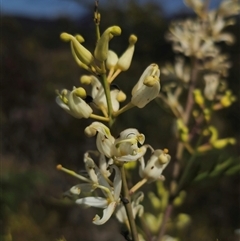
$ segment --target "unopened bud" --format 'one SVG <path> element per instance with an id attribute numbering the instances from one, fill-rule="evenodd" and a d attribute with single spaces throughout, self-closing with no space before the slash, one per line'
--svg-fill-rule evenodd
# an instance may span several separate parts
<path id="1" fill-rule="evenodd" d="M 92 80 L 92 77 L 88 75 L 84 75 L 80 77 L 80 83 L 88 85 L 91 84 Z"/>
<path id="2" fill-rule="evenodd" d="M 107 28 L 102 35 L 98 41 L 95 49 L 94 54 L 95 58 L 100 61 L 105 61 L 107 58 L 108 54 L 109 42 L 113 36 L 120 35 L 121 33 L 121 28 L 117 26 L 113 26 L 108 28 Z"/>

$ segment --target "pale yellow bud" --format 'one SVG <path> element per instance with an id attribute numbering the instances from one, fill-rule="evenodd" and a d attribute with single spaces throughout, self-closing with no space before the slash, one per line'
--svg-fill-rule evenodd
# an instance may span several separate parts
<path id="1" fill-rule="evenodd" d="M 83 43 L 85 41 L 83 37 L 82 36 L 78 34 L 79 35 L 75 35 L 75 37 L 78 41 L 79 43 Z"/>
<path id="2" fill-rule="evenodd" d="M 64 32 L 65 33 L 61 33 L 60 36 L 60 37 L 63 41 L 68 42 L 71 40 L 72 36 L 72 35 L 69 34 Z"/>
<path id="3" fill-rule="evenodd" d="M 84 75 L 80 77 L 80 83 L 88 85 L 91 84 L 92 80 L 92 77 L 88 75 Z"/>
<path id="4" fill-rule="evenodd" d="M 95 58 L 100 61 L 104 61 L 107 59 L 108 55 L 109 42 L 113 36 L 116 36 L 121 34 L 121 28 L 117 26 L 113 26 L 108 28 L 107 28 L 102 35 L 98 41 L 95 49 L 94 54 Z"/>
<path id="5" fill-rule="evenodd" d="M 72 42 L 73 50 L 81 62 L 82 62 L 86 65 L 88 65 L 92 63 L 93 59 L 94 59 L 92 55 L 80 42 L 82 42 L 85 40 L 79 35 L 78 35 L 75 37 L 71 35 L 66 33 L 63 33 L 59 36 L 65 41 L 70 41 Z"/>
<path id="6" fill-rule="evenodd" d="M 126 71 L 130 66 L 132 59 L 135 47 L 135 43 L 137 42 L 137 37 L 135 35 L 131 35 L 129 38 L 129 45 L 127 49 L 122 55 L 119 59 L 117 63 L 117 67 L 116 68 L 121 70 L 122 71 Z"/>
<path id="7" fill-rule="evenodd" d="M 116 65 L 118 61 L 118 57 L 116 53 L 110 50 L 109 49 L 106 62 L 106 66 L 109 70 L 114 67 L 116 66 L 114 65 Z"/>

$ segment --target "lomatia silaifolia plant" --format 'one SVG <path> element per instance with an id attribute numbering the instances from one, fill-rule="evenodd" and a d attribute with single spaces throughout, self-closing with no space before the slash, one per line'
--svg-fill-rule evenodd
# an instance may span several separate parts
<path id="1" fill-rule="evenodd" d="M 94 19 L 96 30 L 96 45 L 92 52 L 84 47 L 84 38 L 80 35 L 73 35 L 64 32 L 60 36 L 62 40 L 70 44 L 70 48 L 74 59 L 77 65 L 89 73 L 80 77 L 81 86 L 57 91 L 56 103 L 69 114 L 78 119 L 85 118 L 94 120 L 91 124 L 85 128 L 85 136 L 96 140 L 96 150 L 86 150 L 82 158 L 87 175 L 79 174 L 60 165 L 56 168 L 79 179 L 79 183 L 72 187 L 69 192 L 75 199 L 76 204 L 98 208 L 102 209 L 102 215 L 95 215 L 92 220 L 93 224 L 102 225 L 113 216 L 129 230 L 125 238 L 132 241 L 145 240 L 178 240 L 167 235 L 168 230 L 166 225 L 171 218 L 173 208 L 182 204 L 186 195 L 185 189 L 194 182 L 203 180 L 210 177 L 215 177 L 224 172 L 230 175 L 239 171 L 239 163 L 237 159 L 230 157 L 221 162 L 215 161 L 209 170 L 201 168 L 202 163 L 199 159 L 204 159 L 211 150 L 217 150 L 219 155 L 226 146 L 235 144 L 236 140 L 232 137 L 220 138 L 218 128 L 213 124 L 212 119 L 217 111 L 229 107 L 235 102 L 236 98 L 227 86 L 228 71 L 231 66 L 228 56 L 221 52 L 218 42 L 229 44 L 234 43 L 234 36 L 223 31 L 225 27 L 234 24 L 234 15 L 238 14 L 240 8 L 236 0 L 224 0 L 216 10 L 208 10 L 209 1 L 195 0 L 186 0 L 185 4 L 194 10 L 197 15 L 196 19 L 189 19 L 173 22 L 165 38 L 170 41 L 177 56 L 174 64 L 169 63 L 161 67 L 161 74 L 166 80 L 161 89 L 160 82 L 160 69 L 157 63 L 152 63 L 138 76 L 133 84 L 130 100 L 127 104 L 122 104 L 126 99 L 125 93 L 114 84 L 114 80 L 123 72 L 129 70 L 138 36 L 129 35 L 128 45 L 124 53 L 119 56 L 110 48 L 110 41 L 121 34 L 122 29 L 118 26 L 111 26 L 100 34 L 100 14 L 98 10 L 97 1 L 94 13 Z M 170 162 L 171 158 L 169 151 L 163 144 L 159 143 L 157 149 L 146 143 L 144 134 L 133 126 L 124 130 L 117 136 L 111 135 L 111 129 L 118 116 L 134 107 L 141 108 L 147 107 L 147 103 L 154 100 L 166 110 L 174 115 L 176 149 L 170 152 L 177 154 L 172 155 L 173 169 L 168 177 L 170 185 L 165 187 L 163 172 Z M 180 229 L 190 222 L 190 217 L 182 212 L 171 224 Z M 128 167 L 128 163 L 134 163 L 133 167 L 138 168 L 139 178 L 138 182 L 130 186 L 131 171 Z M 155 185 L 156 193 L 150 191 L 144 194 L 141 190 L 143 185 Z M 144 196 L 151 203 L 154 214 L 144 210 Z M 91 85 L 91 90 L 90 94 L 84 89 L 84 85 Z M 143 226 L 138 228 L 135 221 L 139 218 Z"/>

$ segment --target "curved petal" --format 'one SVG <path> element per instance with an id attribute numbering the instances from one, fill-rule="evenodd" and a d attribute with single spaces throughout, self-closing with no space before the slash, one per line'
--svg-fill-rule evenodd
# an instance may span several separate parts
<path id="1" fill-rule="evenodd" d="M 136 161 L 140 158 L 143 157 L 143 156 L 146 152 L 146 148 L 147 147 L 143 146 L 139 148 L 138 147 L 137 153 L 134 155 L 125 155 L 117 157 L 116 156 L 116 160 L 125 162 Z"/>
<path id="2" fill-rule="evenodd" d="M 122 182 L 121 175 L 119 168 L 115 165 L 110 166 L 115 170 L 115 174 L 113 182 L 114 192 L 114 200 L 117 201 L 118 201 L 120 194 L 122 186 Z"/>
<path id="3" fill-rule="evenodd" d="M 160 84 L 159 82 L 155 82 L 157 83 L 152 86 L 150 86 L 150 87 L 143 84 L 140 89 L 136 90 L 132 96 L 131 102 L 136 106 L 139 108 L 143 108 L 146 105 L 152 100 L 156 98 L 160 90 Z"/>
<path id="4" fill-rule="evenodd" d="M 97 225 L 101 225 L 108 221 L 111 216 L 113 213 L 116 207 L 116 202 L 111 202 L 107 207 L 107 208 L 103 210 L 103 216 L 101 219 L 97 214 L 93 219 L 93 223 Z"/>
<path id="5" fill-rule="evenodd" d="M 93 111 L 92 109 L 84 100 L 77 96 L 76 95 L 73 90 L 70 94 L 69 96 L 68 105 L 72 113 L 79 118 L 89 118 Z"/>
<path id="6" fill-rule="evenodd" d="M 78 204 L 82 204 L 88 206 L 100 208 L 106 208 L 108 204 L 108 202 L 106 198 L 98 197 L 84 197 L 86 198 L 81 198 L 76 200 L 75 202 Z"/>
<path id="7" fill-rule="evenodd" d="M 124 206 L 125 205 L 121 204 L 117 207 L 116 213 L 115 211 L 115 215 L 119 222 L 124 223 L 126 222 L 127 219 L 128 221 L 126 211 Z"/>
<path id="8" fill-rule="evenodd" d="M 95 191 L 93 190 L 97 188 L 93 187 L 93 185 L 89 183 L 81 183 L 83 184 L 78 184 L 74 186 L 70 189 L 70 192 L 73 194 L 78 194 L 78 195 L 82 192 L 90 192 Z"/>

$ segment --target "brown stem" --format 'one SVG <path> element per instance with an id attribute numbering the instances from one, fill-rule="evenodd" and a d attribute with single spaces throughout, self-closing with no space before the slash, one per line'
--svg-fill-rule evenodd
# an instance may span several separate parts
<path id="1" fill-rule="evenodd" d="M 173 205 L 169 203 L 165 211 L 162 223 L 157 239 L 158 240 L 160 241 L 165 233 L 166 227 L 167 222 L 169 218 L 171 215 L 173 209 Z"/>
<path id="2" fill-rule="evenodd" d="M 176 192 L 177 190 L 177 180 L 180 173 L 180 162 L 182 159 L 183 152 L 185 148 L 183 143 L 178 140 L 175 161 L 173 169 L 173 178 L 170 185 L 170 197 L 168 205 L 164 213 L 163 221 L 161 225 L 159 233 L 157 239 L 157 241 L 161 241 L 162 238 L 166 230 L 166 224 L 172 212 L 173 208 L 172 202 L 174 198 L 177 194 Z M 198 71 L 198 62 L 197 58 L 192 57 L 192 69 L 190 81 L 189 86 L 188 94 L 186 102 L 184 117 L 184 122 L 186 126 L 188 125 L 190 118 L 190 114 L 191 114 L 194 103 L 194 99 L 193 92 L 195 88 L 197 79 Z"/>

